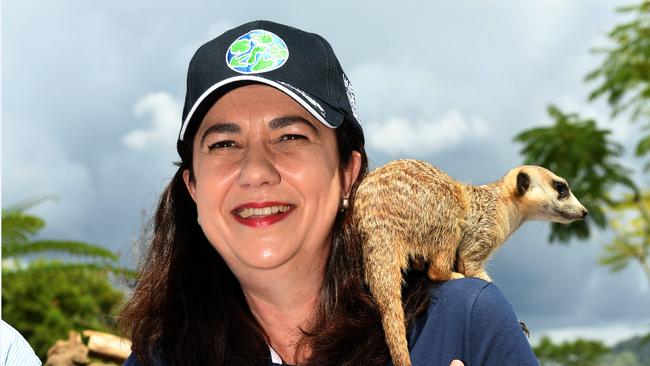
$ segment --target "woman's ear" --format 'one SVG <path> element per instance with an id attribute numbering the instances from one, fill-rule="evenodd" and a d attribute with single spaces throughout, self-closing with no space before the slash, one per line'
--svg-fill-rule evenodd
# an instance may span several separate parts
<path id="1" fill-rule="evenodd" d="M 350 160 L 347 165 L 342 171 L 341 182 L 342 186 L 341 187 L 344 197 L 349 197 L 352 187 L 356 181 L 359 175 L 361 166 L 361 154 L 357 151 L 352 151 Z"/>
<path id="2" fill-rule="evenodd" d="M 183 180 L 186 187 L 190 195 L 195 202 L 196 202 L 195 195 L 195 189 L 196 191 L 195 183 L 190 178 L 190 170 L 186 168 L 183 172 Z"/>

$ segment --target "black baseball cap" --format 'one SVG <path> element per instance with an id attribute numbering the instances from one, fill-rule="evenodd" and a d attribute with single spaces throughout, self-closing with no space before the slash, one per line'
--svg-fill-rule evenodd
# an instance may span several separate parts
<path id="1" fill-rule="evenodd" d="M 221 95 L 239 85 L 249 83 L 261 83 L 277 88 L 298 102 L 319 121 L 329 128 L 337 128 L 343 123 L 348 123 L 363 136 L 357 112 L 354 93 L 349 80 L 343 71 L 330 45 L 323 37 L 288 26 L 264 20 L 260 20 L 247 23 L 227 31 L 199 48 L 190 61 L 187 79 L 187 90 L 183 112 L 182 124 L 177 143 L 177 149 L 182 159 L 184 147 L 188 140 L 191 145 L 191 140 L 206 112 Z"/>

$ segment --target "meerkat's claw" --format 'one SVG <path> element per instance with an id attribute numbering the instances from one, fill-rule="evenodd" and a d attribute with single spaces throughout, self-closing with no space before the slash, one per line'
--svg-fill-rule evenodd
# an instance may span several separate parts
<path id="1" fill-rule="evenodd" d="M 459 279 L 464 278 L 466 277 L 462 274 L 457 272 L 453 272 L 451 273 L 451 277 L 452 281 L 454 279 Z"/>
<path id="2" fill-rule="evenodd" d="M 527 326 L 524 322 L 520 320 L 519 323 L 522 330 L 529 339 L 530 337 L 530 332 Z"/>

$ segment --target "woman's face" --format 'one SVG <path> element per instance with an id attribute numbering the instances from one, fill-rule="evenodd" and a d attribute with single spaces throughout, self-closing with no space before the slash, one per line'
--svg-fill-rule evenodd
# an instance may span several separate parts
<path id="1" fill-rule="evenodd" d="M 352 160 L 345 169 L 341 169 L 334 130 L 324 126 L 295 101 L 277 89 L 261 84 L 254 84 L 237 88 L 225 94 L 213 105 L 204 118 L 193 140 L 193 163 L 194 183 L 189 180 L 189 170 L 184 172 L 185 183 L 197 206 L 199 221 L 205 235 L 236 275 L 250 268 L 268 269 L 299 263 L 308 264 L 328 258 L 332 238 L 331 230 L 342 197 L 347 197 L 359 170 L 360 154 L 354 151 Z"/>

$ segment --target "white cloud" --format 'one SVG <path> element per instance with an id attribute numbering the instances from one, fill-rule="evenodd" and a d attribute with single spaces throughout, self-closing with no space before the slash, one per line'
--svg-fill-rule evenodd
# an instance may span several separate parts
<path id="1" fill-rule="evenodd" d="M 479 139 L 487 135 L 488 129 L 487 123 L 481 118 L 477 116 L 466 118 L 457 110 L 450 110 L 435 121 L 420 118 L 413 120 L 402 117 L 394 117 L 381 122 L 369 122 L 364 127 L 369 147 L 390 154 L 396 154 L 403 153 L 421 156 L 448 149 L 465 141 Z"/>
<path id="2" fill-rule="evenodd" d="M 149 128 L 145 129 L 138 129 L 130 132 L 123 137 L 123 143 L 129 147 L 138 150 L 143 150 L 154 145 L 161 145 L 166 148 L 174 146 L 176 141 L 181 119 L 181 110 L 180 103 L 175 100 L 167 92 L 157 92 L 146 95 L 137 102 L 134 107 L 134 112 L 137 117 L 141 117 L 144 115 L 150 115 L 151 121 Z"/>

